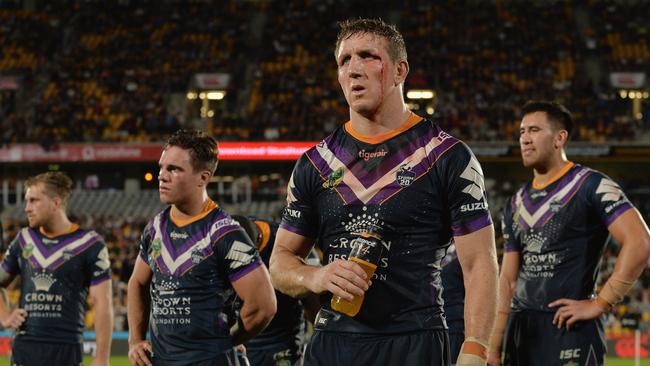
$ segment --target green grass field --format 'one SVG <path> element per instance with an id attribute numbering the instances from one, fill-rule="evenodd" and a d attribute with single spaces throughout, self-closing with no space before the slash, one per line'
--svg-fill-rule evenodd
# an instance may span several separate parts
<path id="1" fill-rule="evenodd" d="M 629 360 L 608 358 L 605 363 L 605 366 L 634 366 L 634 360 Z M 127 357 L 116 357 L 111 357 L 111 366 L 129 366 L 131 365 Z M 0 357 L 0 365 L 5 366 L 9 366 L 9 360 L 3 357 Z M 650 359 L 646 358 L 641 360 L 641 366 L 650 366 Z M 89 357 L 84 357 L 84 365 L 90 365 L 92 359 Z"/>

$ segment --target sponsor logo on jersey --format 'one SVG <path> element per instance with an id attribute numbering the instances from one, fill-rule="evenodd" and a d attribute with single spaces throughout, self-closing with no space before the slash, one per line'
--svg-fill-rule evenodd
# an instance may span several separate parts
<path id="1" fill-rule="evenodd" d="M 49 292 L 51 286 L 57 281 L 52 275 L 47 273 L 44 271 L 37 274 L 32 277 L 32 280 L 34 284 L 36 291 L 40 291 Z"/>
<path id="2" fill-rule="evenodd" d="M 464 193 L 471 195 L 474 199 L 479 200 L 483 199 L 484 185 L 484 180 L 483 173 L 481 167 L 479 163 L 473 155 L 465 169 L 460 176 L 462 178 L 471 182 L 463 189 Z"/>
<path id="3" fill-rule="evenodd" d="M 328 178 L 323 184 L 323 187 L 327 189 L 332 189 L 339 185 L 343 178 L 344 173 L 343 168 L 339 168 L 331 173 Z"/>
<path id="4" fill-rule="evenodd" d="M 545 190 L 541 190 L 541 191 L 530 194 L 530 198 L 533 199 L 535 199 L 539 197 L 544 197 L 548 194 Z"/>
<path id="5" fill-rule="evenodd" d="M 235 270 L 242 267 L 247 265 L 252 262 L 254 254 L 253 248 L 249 245 L 245 243 L 235 240 L 226 257 L 226 259 L 230 260 L 230 269 Z"/>
<path id="6" fill-rule="evenodd" d="M 189 235 L 188 234 L 184 232 L 180 233 L 173 231 L 170 234 L 170 238 L 174 240 L 183 239 L 188 239 L 189 237 Z"/>
<path id="7" fill-rule="evenodd" d="M 486 202 L 475 202 L 477 203 L 472 203 L 463 205 L 460 207 L 460 211 L 463 212 L 469 212 L 479 210 L 483 210 L 487 209 L 488 206 Z"/>
<path id="8" fill-rule="evenodd" d="M 57 244 L 59 243 L 59 240 L 57 239 L 42 238 L 41 241 L 42 243 L 50 245 Z"/>
<path id="9" fill-rule="evenodd" d="M 399 185 L 404 188 L 410 186 L 413 182 L 415 180 L 416 174 L 412 169 L 412 168 L 403 163 L 396 172 L 396 180 Z"/>
<path id="10" fill-rule="evenodd" d="M 294 209 L 292 209 L 287 207 L 285 210 L 288 215 L 294 218 L 300 218 L 301 216 L 301 211 Z"/>
<path id="11" fill-rule="evenodd" d="M 103 271 L 106 271 L 110 266 L 109 254 L 107 248 L 105 247 L 98 253 L 97 260 L 94 265 Z"/>
<path id="12" fill-rule="evenodd" d="M 527 251 L 534 253 L 540 253 L 543 246 L 546 240 L 546 238 L 535 232 L 530 233 L 524 236 L 524 241 Z"/>
<path id="13" fill-rule="evenodd" d="M 388 151 L 387 150 L 382 148 L 382 149 L 372 152 L 368 152 L 364 149 L 365 150 L 360 150 L 358 154 L 359 158 L 361 158 L 365 161 L 372 159 L 381 157 L 385 157 L 388 153 Z"/>
<path id="14" fill-rule="evenodd" d="M 619 186 L 614 182 L 608 179 L 604 178 L 600 181 L 598 188 L 597 186 L 596 194 L 602 194 L 601 202 L 618 201 L 623 195 L 623 194 Z"/>

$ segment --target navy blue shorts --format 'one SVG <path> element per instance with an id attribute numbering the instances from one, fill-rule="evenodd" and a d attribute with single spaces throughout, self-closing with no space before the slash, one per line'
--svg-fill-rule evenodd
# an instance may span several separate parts
<path id="1" fill-rule="evenodd" d="M 247 357 L 251 366 L 295 366 L 301 357 L 301 352 L 300 347 L 294 346 L 282 349 L 262 350 L 247 349 Z"/>
<path id="2" fill-rule="evenodd" d="M 240 362 L 236 355 L 234 350 L 229 350 L 211 359 L 199 361 L 190 361 L 186 362 L 180 361 L 167 361 L 158 359 L 154 356 L 151 361 L 154 366 L 221 366 L 240 366 Z"/>
<path id="3" fill-rule="evenodd" d="M 459 354 L 465 337 L 463 332 L 449 332 L 450 347 L 451 363 L 455 364 L 457 360 Z"/>
<path id="4" fill-rule="evenodd" d="M 29 341 L 23 341 L 18 338 L 13 341 L 11 364 L 13 366 L 77 366 L 83 364 L 83 344 L 52 343 Z"/>
<path id="5" fill-rule="evenodd" d="M 431 366 L 450 366 L 449 336 L 446 330 L 429 330 L 412 333 L 387 336 L 383 335 L 375 335 L 327 332 L 315 330 L 307 347 L 304 363 L 305 366 L 367 366 L 386 365 Z"/>
<path id="6" fill-rule="evenodd" d="M 566 328 L 558 329 L 552 322 L 554 313 L 530 311 L 531 312 L 512 312 L 509 317 L 504 337 L 504 366 L 541 366 L 573 364 L 591 366 L 603 366 L 606 352 L 605 334 L 601 319 L 577 322 L 568 332 Z"/>

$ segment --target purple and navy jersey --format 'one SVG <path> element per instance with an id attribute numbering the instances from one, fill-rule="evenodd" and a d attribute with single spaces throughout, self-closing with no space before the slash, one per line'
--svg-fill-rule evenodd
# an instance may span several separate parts
<path id="1" fill-rule="evenodd" d="M 549 302 L 562 298 L 567 298 L 580 300 L 589 298 L 594 294 L 599 265 L 609 233 L 608 226 L 623 213 L 633 207 L 617 184 L 600 172 L 575 164 L 560 178 L 542 189 L 535 189 L 530 181 L 523 187 L 505 204 L 503 221 L 504 250 L 521 254 L 521 263 L 515 292 L 512 303 L 513 310 L 534 310 L 551 312 L 556 311 L 548 307 Z"/>
<path id="2" fill-rule="evenodd" d="M 155 357 L 169 364 L 185 365 L 212 358 L 231 349 L 233 345 L 230 337 L 227 301 L 234 295 L 231 283 L 244 276 L 262 264 L 256 249 L 239 224 L 217 206 L 204 216 L 182 226 L 177 225 L 170 217 L 170 208 L 165 209 L 150 221 L 143 232 L 140 243 L 140 258 L 151 267 L 153 274 L 150 290 L 151 298 L 150 332 Z"/>
<path id="3" fill-rule="evenodd" d="M 302 302 L 278 291 L 275 291 L 277 302 L 277 311 L 272 321 L 262 332 L 252 339 L 246 345 L 247 351 L 259 351 L 273 349 L 284 349 L 302 345 L 304 341 L 305 326 L 306 326 Z M 257 226 L 262 236 L 261 242 L 258 246 L 260 256 L 265 265 L 268 267 L 279 224 L 257 218 L 250 218 Z"/>
<path id="4" fill-rule="evenodd" d="M 351 242 L 362 232 L 377 232 L 382 238 L 383 252 L 360 312 L 353 318 L 342 315 L 327 325 L 324 330 L 361 333 L 392 333 L 443 328 L 441 278 L 441 261 L 453 237 L 469 234 L 491 224 L 485 193 L 481 166 L 465 144 L 445 132 L 428 120 L 413 115 L 404 126 L 381 139 L 358 136 L 348 123 L 304 154 L 296 164 L 288 188 L 288 205 L 283 214 L 282 228 L 315 240 L 323 253 L 323 265 L 348 256 Z M 329 310 L 331 294 L 322 298 L 322 306 Z"/>
<path id="5" fill-rule="evenodd" d="M 27 320 L 16 333 L 16 337 L 28 341 L 69 343 L 73 344 L 82 342 L 87 299 L 89 287 L 110 279 L 111 275 L 110 263 L 107 248 L 101 236 L 95 232 L 75 228 L 70 232 L 52 237 L 44 234 L 38 230 L 23 228 L 12 242 L 1 264 L 4 271 L 10 274 L 21 276 L 21 286 L 20 307 L 27 311 Z"/>

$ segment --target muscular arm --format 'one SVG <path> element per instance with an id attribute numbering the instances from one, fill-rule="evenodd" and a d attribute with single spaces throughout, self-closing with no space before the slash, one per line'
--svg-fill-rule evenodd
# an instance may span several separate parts
<path id="1" fill-rule="evenodd" d="M 305 297 L 309 292 L 318 294 L 327 291 L 351 301 L 354 295 L 361 296 L 368 289 L 368 285 L 365 272 L 356 263 L 339 259 L 324 266 L 314 266 L 306 264 L 303 260 L 307 255 L 313 244 L 311 239 L 302 236 L 281 228 L 277 233 L 273 251 L 270 260 L 270 271 L 274 287 L 280 291 L 292 297 Z"/>
<path id="2" fill-rule="evenodd" d="M 548 306 L 559 307 L 554 318 L 554 323 L 560 327 L 565 324 L 569 329 L 576 321 L 592 319 L 602 315 L 608 308 L 621 300 L 636 281 L 645 267 L 650 256 L 650 231 L 637 210 L 633 208 L 625 212 L 609 225 L 608 229 L 616 241 L 622 245 L 616 261 L 614 271 L 603 287 L 596 300 L 590 300 L 560 299 L 553 302 Z"/>
<path id="3" fill-rule="evenodd" d="M 503 338 L 512 298 L 515 290 L 520 267 L 521 256 L 519 252 L 508 252 L 504 253 L 499 280 L 499 295 L 497 307 L 497 315 L 495 325 L 490 340 L 489 361 L 492 366 L 500 364 L 501 353 L 501 349 Z"/>
<path id="4" fill-rule="evenodd" d="M 237 324 L 231 330 L 231 334 L 235 345 L 243 344 L 252 338 L 264 329 L 272 319 L 276 311 L 277 304 L 274 290 L 270 282 L 270 277 L 265 266 L 261 265 L 249 273 L 233 282 L 232 285 L 235 291 L 243 303 L 240 313 L 240 317 Z"/>
<path id="5" fill-rule="evenodd" d="M 153 274 L 149 266 L 138 256 L 135 264 L 133 273 L 128 283 L 127 302 L 127 311 L 129 330 L 129 358 L 134 365 L 150 365 L 144 350 L 152 352 L 151 346 L 146 340 L 146 333 L 148 325 L 150 306 L 150 301 L 149 288 Z"/>
<path id="6" fill-rule="evenodd" d="M 3 328 L 18 329 L 26 319 L 27 314 L 25 310 L 20 308 L 12 310 L 10 309 L 5 287 L 9 285 L 15 276 L 7 272 L 0 266 L 0 289 L 2 292 L 2 296 L 0 296 L 0 324 Z"/>
<path id="7" fill-rule="evenodd" d="M 490 225 L 472 233 L 454 238 L 457 253 L 463 272 L 466 292 L 465 307 L 465 337 L 472 337 L 487 344 L 493 327 L 496 310 L 497 299 L 498 271 L 493 227 Z"/>
<path id="8" fill-rule="evenodd" d="M 97 351 L 96 352 L 95 360 L 101 364 L 108 365 L 110 354 L 110 350 L 112 337 L 113 321 L 112 292 L 112 284 L 110 279 L 90 287 L 90 295 L 93 299 L 95 310 L 95 327 Z"/>

